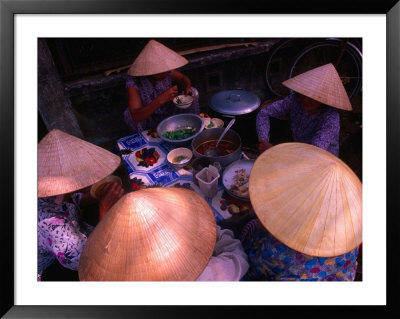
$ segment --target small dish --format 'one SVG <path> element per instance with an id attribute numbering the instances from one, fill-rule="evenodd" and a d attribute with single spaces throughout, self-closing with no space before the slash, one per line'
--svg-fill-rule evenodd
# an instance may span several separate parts
<path id="1" fill-rule="evenodd" d="M 173 100 L 173 101 L 176 106 L 177 107 L 181 109 L 186 109 L 192 105 L 193 101 L 193 97 L 189 95 L 177 95 Z"/>
<path id="2" fill-rule="evenodd" d="M 182 148 L 177 148 L 170 151 L 167 155 L 167 160 L 170 164 L 176 168 L 180 169 L 187 165 L 190 161 L 193 155 L 193 154 L 191 150 L 187 148 L 181 147 Z"/>
<path id="3" fill-rule="evenodd" d="M 119 184 L 120 185 L 122 185 L 122 181 L 120 177 L 114 175 L 110 175 L 96 183 L 91 186 L 90 191 L 91 196 L 97 199 L 101 190 L 106 184 L 115 182 Z"/>
<path id="4" fill-rule="evenodd" d="M 218 118 L 204 118 L 204 128 L 207 129 L 219 128 L 224 127 L 224 121 Z"/>
<path id="5" fill-rule="evenodd" d="M 213 125 L 211 125 L 211 118 L 203 118 L 204 124 L 204 129 L 209 129 L 213 127 Z"/>
<path id="6" fill-rule="evenodd" d="M 222 119 L 216 118 L 212 118 L 211 121 L 215 124 L 217 128 L 221 128 L 224 127 L 224 121 Z"/>

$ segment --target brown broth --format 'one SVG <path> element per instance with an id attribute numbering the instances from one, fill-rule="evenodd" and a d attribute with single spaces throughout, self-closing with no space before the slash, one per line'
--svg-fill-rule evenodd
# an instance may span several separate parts
<path id="1" fill-rule="evenodd" d="M 234 152 L 237 148 L 234 143 L 222 140 L 219 144 L 218 147 L 220 154 L 219 156 L 223 156 L 228 155 Z M 217 140 L 212 140 L 203 143 L 199 145 L 196 149 L 197 152 L 203 155 L 205 155 L 206 150 L 210 148 L 212 148 L 216 146 Z"/>

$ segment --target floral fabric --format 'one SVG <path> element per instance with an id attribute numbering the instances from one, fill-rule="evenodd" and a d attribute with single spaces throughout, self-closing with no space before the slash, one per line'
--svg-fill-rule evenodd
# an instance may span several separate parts
<path id="1" fill-rule="evenodd" d="M 72 203 L 68 202 L 64 202 L 60 204 L 55 203 L 55 197 L 39 198 L 38 201 L 38 272 L 39 278 L 43 271 L 48 267 L 56 260 L 63 266 L 72 270 L 78 270 L 79 257 L 89 235 L 93 229 L 93 226 L 80 221 L 80 203 L 82 195 L 79 193 L 72 194 Z"/>
<path id="2" fill-rule="evenodd" d="M 345 254 L 334 257 L 315 257 L 300 253 L 292 249 L 285 245 L 259 226 L 257 218 L 248 223 L 244 228 L 240 237 L 249 260 L 250 268 L 243 280 L 296 281 L 353 281 L 355 277 L 357 268 L 357 259 L 359 247 Z"/>
<path id="3" fill-rule="evenodd" d="M 326 150 L 338 157 L 339 151 L 339 143 L 340 121 L 339 113 L 334 108 L 327 106 L 315 114 L 309 116 L 307 112 L 302 108 L 298 94 L 294 93 L 281 100 L 277 101 L 265 108 L 261 109 L 257 115 L 256 124 L 258 138 L 269 142 L 270 122 L 270 117 L 281 119 L 289 115 L 290 125 L 294 142 L 301 142 L 311 144 Z"/>
<path id="4" fill-rule="evenodd" d="M 178 109 L 171 101 L 160 106 L 150 117 L 143 121 L 136 123 L 134 122 L 130 113 L 129 108 L 126 108 L 124 112 L 124 119 L 132 133 L 138 133 L 148 129 L 156 128 L 159 123 L 164 119 L 170 116 L 181 113 L 190 113 L 199 114 L 199 108 L 198 95 L 195 94 L 194 100 L 191 106 L 186 109 Z M 157 81 L 153 85 L 148 77 L 137 77 L 127 76 L 126 87 L 134 87 L 138 89 L 143 106 L 150 104 L 155 98 L 165 91 L 173 86 L 171 76 L 173 71 L 170 71 L 164 79 Z M 192 87 L 193 91 L 198 91 Z"/>

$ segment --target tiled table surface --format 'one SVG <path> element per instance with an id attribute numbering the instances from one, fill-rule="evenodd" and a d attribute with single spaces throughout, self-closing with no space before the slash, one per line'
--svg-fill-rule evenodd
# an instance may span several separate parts
<path id="1" fill-rule="evenodd" d="M 192 169 L 190 165 L 178 170 L 168 163 L 166 158 L 169 151 L 176 147 L 159 139 L 154 129 L 146 131 L 122 138 L 116 142 L 121 153 L 123 162 L 127 170 L 134 191 L 140 189 L 157 186 L 170 187 L 181 187 L 193 190 L 204 197 L 198 186 L 193 181 Z M 236 218 L 248 214 L 251 209 L 251 202 L 242 201 L 232 197 L 225 192 L 220 177 L 220 181 L 217 194 L 212 198 L 205 198 L 212 208 L 217 223 L 231 219 L 232 215 Z M 190 143 L 186 147 L 191 148 Z"/>

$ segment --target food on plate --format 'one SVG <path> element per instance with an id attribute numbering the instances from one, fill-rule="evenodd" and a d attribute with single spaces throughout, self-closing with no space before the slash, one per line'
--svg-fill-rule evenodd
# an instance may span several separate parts
<path id="1" fill-rule="evenodd" d="M 200 113 L 199 116 L 203 118 L 210 118 L 210 116 L 206 113 Z"/>
<path id="2" fill-rule="evenodd" d="M 131 149 L 121 149 L 121 151 L 120 151 L 122 155 L 129 155 L 134 151 Z"/>
<path id="3" fill-rule="evenodd" d="M 232 198 L 231 196 L 224 193 L 223 194 L 221 198 L 219 208 L 224 211 L 227 210 L 229 213 L 234 214 L 244 214 L 249 212 L 250 210 L 250 205 L 246 203 L 240 201 L 240 200 Z"/>
<path id="4" fill-rule="evenodd" d="M 228 211 L 232 214 L 238 214 L 240 213 L 240 209 L 237 205 L 233 204 L 230 204 L 228 207 Z"/>
<path id="5" fill-rule="evenodd" d="M 211 128 L 215 126 L 214 122 L 210 121 L 210 122 L 207 126 L 207 128 Z"/>
<path id="6" fill-rule="evenodd" d="M 187 138 L 195 134 L 196 130 L 196 128 L 193 128 L 189 126 L 187 127 L 172 131 L 168 131 L 163 134 L 163 136 L 169 139 L 174 140 L 179 140 Z"/>
<path id="7" fill-rule="evenodd" d="M 154 129 L 151 129 L 147 130 L 147 136 L 153 137 L 154 138 L 158 138 L 157 130 L 153 128 Z"/>
<path id="8" fill-rule="evenodd" d="M 205 129 L 219 128 L 224 126 L 224 121 L 218 118 L 204 118 L 204 125 Z"/>
<path id="9" fill-rule="evenodd" d="M 249 175 L 243 167 L 242 169 L 236 170 L 235 173 L 236 173 L 233 177 L 233 182 L 230 187 L 230 191 L 234 194 L 238 196 L 245 197 L 249 197 L 248 186 Z"/>
<path id="10" fill-rule="evenodd" d="M 245 204 L 243 204 L 240 208 L 241 212 L 243 213 L 247 213 L 250 209 L 249 205 Z"/>
<path id="11" fill-rule="evenodd" d="M 236 150 L 237 146 L 231 142 L 222 140 L 219 144 L 218 147 L 219 152 L 220 156 L 222 156 L 230 154 Z M 203 143 L 198 146 L 197 145 L 196 151 L 201 154 L 205 155 L 206 150 L 210 148 L 214 148 L 216 146 L 217 140 L 212 140 Z"/>
<path id="12" fill-rule="evenodd" d="M 211 121 L 215 126 L 216 127 L 223 127 L 224 125 L 224 121 L 218 118 L 212 118 Z"/>
<path id="13" fill-rule="evenodd" d="M 176 97 L 175 97 L 173 101 L 177 106 L 185 106 L 189 107 L 192 103 L 193 101 L 193 97 L 189 95 L 180 95 Z"/>
<path id="14" fill-rule="evenodd" d="M 154 147 L 150 148 L 144 148 L 135 152 L 135 155 L 138 166 L 142 166 L 146 168 L 150 166 L 152 166 L 157 163 L 159 158 L 160 158 L 160 155 Z"/>

